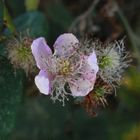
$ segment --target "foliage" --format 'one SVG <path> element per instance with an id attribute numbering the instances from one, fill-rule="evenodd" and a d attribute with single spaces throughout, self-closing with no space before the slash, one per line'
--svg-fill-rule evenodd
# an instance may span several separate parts
<path id="1" fill-rule="evenodd" d="M 45 14 L 43 14 L 40 12 L 34 11 L 30 11 L 32 12 L 28 12 L 21 15 L 15 19 L 15 26 L 16 26 L 18 31 L 24 31 L 29 30 L 29 34 L 34 37 L 37 37 L 42 36 L 47 37 L 48 33 L 48 29 L 49 29 L 47 21 L 44 15 Z"/>
<path id="2" fill-rule="evenodd" d="M 0 75 L 0 139 L 2 140 L 6 138 L 10 133 L 14 126 L 15 119 L 16 115 L 16 113 L 20 105 L 22 99 L 21 99 L 23 92 L 23 73 L 20 71 L 15 71 L 12 67 L 12 65 L 10 65 L 8 60 L 2 56 L 0 58 L 0 70 L 1 68 Z"/>

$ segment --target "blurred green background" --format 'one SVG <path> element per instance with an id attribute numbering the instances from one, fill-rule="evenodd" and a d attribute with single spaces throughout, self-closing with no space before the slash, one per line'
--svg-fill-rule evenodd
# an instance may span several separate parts
<path id="1" fill-rule="evenodd" d="M 139 17 L 140 9 L 140 1 L 136 0 L 95 0 L 38 0 L 0 0 L 0 78 L 0 140 L 81 140 L 140 140 L 140 15 Z M 126 36 L 126 49 L 130 51 L 133 58 L 133 61 L 130 67 L 124 75 L 124 79 L 122 81 L 122 85 L 117 90 L 117 97 L 113 94 L 107 97 L 108 105 L 106 108 L 100 108 L 96 110 L 97 114 L 97 117 L 91 117 L 80 105 L 74 104 L 73 99 L 66 103 L 65 107 L 62 107 L 60 103 L 53 104 L 49 97 L 40 94 L 34 84 L 34 75 L 26 77 L 23 71 L 19 70 L 15 71 L 7 59 L 7 55 L 3 41 L 8 36 L 5 32 L 7 27 L 12 33 L 16 30 L 22 32 L 29 28 L 31 37 L 37 37 L 42 36 L 46 37 L 47 42 L 51 47 L 56 39 L 61 33 L 68 32 L 73 32 L 77 37 L 90 36 L 93 38 L 99 38 L 103 41 L 111 41 Z M 9 15 L 4 12 L 5 6 Z"/>

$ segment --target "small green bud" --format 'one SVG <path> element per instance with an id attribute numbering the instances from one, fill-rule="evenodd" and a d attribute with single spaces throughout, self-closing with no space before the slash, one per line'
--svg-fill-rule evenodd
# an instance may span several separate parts
<path id="1" fill-rule="evenodd" d="M 35 62 L 33 57 L 31 51 L 30 47 L 32 42 L 32 38 L 28 36 L 20 36 L 19 38 L 13 37 L 9 39 L 7 45 L 8 57 L 15 68 L 19 68 L 23 69 L 26 73 L 28 75 L 30 73 L 34 73 L 36 70 Z"/>
<path id="2" fill-rule="evenodd" d="M 106 92 L 106 91 L 103 87 L 99 87 L 95 89 L 95 92 L 97 96 L 104 96 Z"/>
<path id="3" fill-rule="evenodd" d="M 108 66 L 111 66 L 111 58 L 110 58 L 107 56 L 103 56 L 100 61 L 99 66 L 102 70 L 103 69 Z"/>

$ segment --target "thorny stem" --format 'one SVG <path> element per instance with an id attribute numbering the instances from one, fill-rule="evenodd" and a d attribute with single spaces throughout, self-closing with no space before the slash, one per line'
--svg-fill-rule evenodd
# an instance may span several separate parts
<path id="1" fill-rule="evenodd" d="M 140 55 L 139 50 L 136 43 L 136 39 L 135 35 L 130 26 L 125 16 L 121 10 L 116 2 L 114 3 L 116 4 L 118 8 L 117 12 L 120 19 L 122 23 L 123 24 L 126 31 L 128 35 L 133 48 L 137 58 L 139 64 L 140 66 L 140 57 L 139 59 Z"/>
<path id="2" fill-rule="evenodd" d="M 69 32 L 71 32 L 78 22 L 84 19 L 93 11 L 100 0 L 93 0 L 92 4 L 91 5 L 87 10 L 88 11 L 86 11 L 75 19 L 69 28 Z"/>

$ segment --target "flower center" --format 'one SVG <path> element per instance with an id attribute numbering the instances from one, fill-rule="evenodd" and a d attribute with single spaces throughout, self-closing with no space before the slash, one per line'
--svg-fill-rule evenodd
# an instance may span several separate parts
<path id="1" fill-rule="evenodd" d="M 72 71 L 72 67 L 70 61 L 66 60 L 61 60 L 61 58 L 58 62 L 58 67 L 59 69 L 58 74 L 61 75 L 65 75 L 63 76 L 69 75 Z"/>

